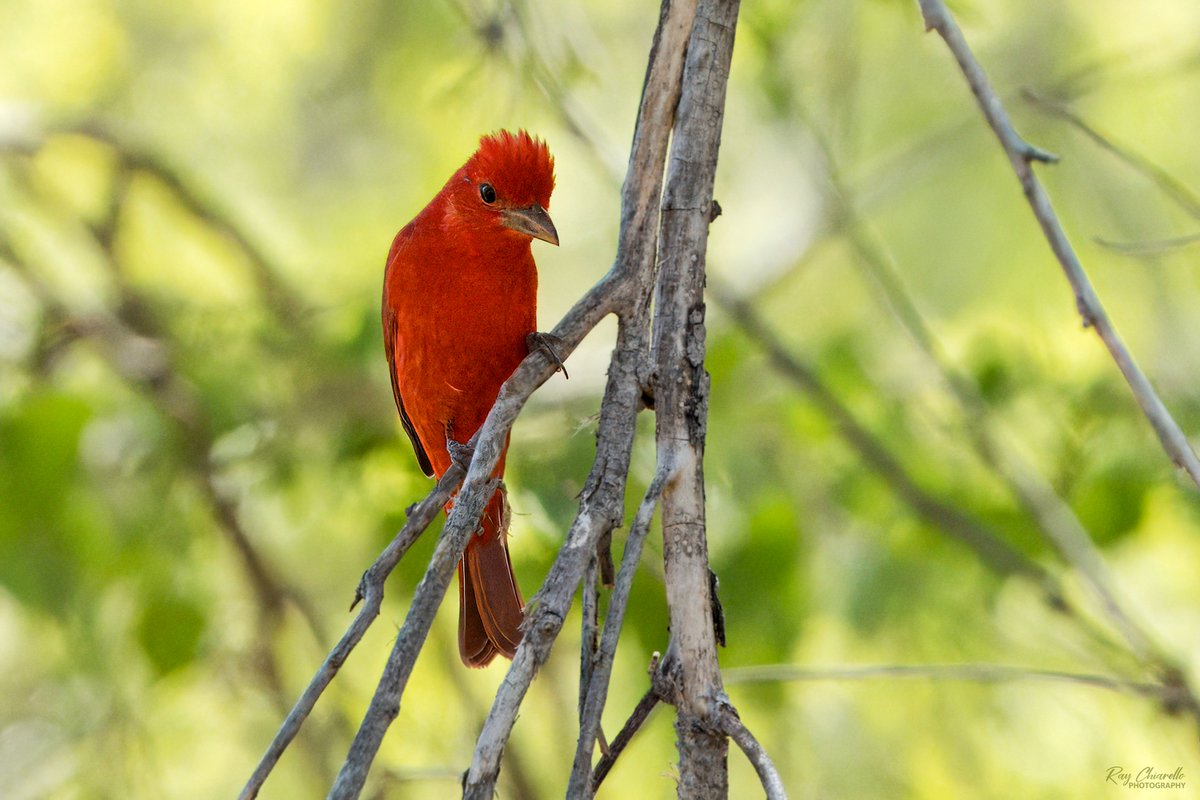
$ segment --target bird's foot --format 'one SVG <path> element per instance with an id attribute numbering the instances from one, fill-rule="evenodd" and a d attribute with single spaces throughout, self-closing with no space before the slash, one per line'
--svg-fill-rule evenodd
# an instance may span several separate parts
<path id="1" fill-rule="evenodd" d="M 475 451 L 473 441 L 466 444 L 460 443 L 451 438 L 447 438 L 447 450 L 450 456 L 452 463 L 459 465 L 464 471 L 468 470 Z"/>
<path id="2" fill-rule="evenodd" d="M 556 351 L 562 347 L 562 341 L 555 334 L 534 331 L 526 336 L 526 344 L 528 352 L 541 351 L 552 364 L 556 365 L 556 371 L 560 371 L 564 374 L 564 378 L 569 379 L 569 375 L 563 361 Z"/>

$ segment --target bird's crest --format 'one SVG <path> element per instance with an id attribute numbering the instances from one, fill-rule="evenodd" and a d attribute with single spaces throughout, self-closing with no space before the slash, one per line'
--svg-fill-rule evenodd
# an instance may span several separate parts
<path id="1" fill-rule="evenodd" d="M 522 130 L 515 133 L 502 130 L 481 138 L 479 148 L 467 163 L 466 170 L 472 180 L 491 182 L 508 201 L 523 205 L 535 202 L 547 209 L 554 184 L 554 162 L 545 142 Z"/>

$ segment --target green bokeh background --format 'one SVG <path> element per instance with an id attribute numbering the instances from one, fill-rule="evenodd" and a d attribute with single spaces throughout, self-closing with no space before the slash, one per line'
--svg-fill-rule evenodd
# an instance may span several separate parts
<path id="1" fill-rule="evenodd" d="M 492 129 L 524 127 L 545 137 L 558 161 L 552 211 L 563 246 L 534 245 L 541 272 L 541 326 L 548 329 L 609 266 L 614 253 L 619 189 L 657 8 L 634 2 L 336 2 L 332 0 L 2 0 L 0 11 L 0 793 L 7 798 L 210 798 L 236 795 L 289 707 L 344 626 L 357 579 L 428 488 L 397 422 L 380 345 L 378 303 L 384 256 L 392 237 Z M 896 494 L 895 477 L 872 472 L 818 403 L 780 373 L 716 301 L 710 304 L 711 413 L 707 456 L 710 545 L 728 621 L 723 667 L 983 663 L 1150 680 L 1071 567 L 1055 555 L 1006 483 L 971 444 L 981 434 L 1067 502 L 1099 546 L 1119 601 L 1189 675 L 1200 659 L 1200 495 L 1175 473 L 1104 350 L 1080 325 L 1070 292 L 949 54 L 907 0 L 745 2 L 734 56 L 709 253 L 714 286 L 752 302 L 795 358 L 810 366 L 925 492 L 976 517 L 1059 578 L 1082 615 L 1056 614 L 1028 580 L 996 575 Z M 1200 5 L 1184 0 L 963 0 L 954 9 L 1023 134 L 1064 160 L 1038 170 L 1112 317 L 1186 431 L 1200 431 L 1199 244 L 1117 250 L 1103 242 L 1157 242 L 1200 230 Z M 855 680 L 747 683 L 730 671 L 729 695 L 778 763 L 793 797 L 1088 798 L 1137 794 L 1104 780 L 1109 767 L 1183 769 L 1190 789 L 1153 794 L 1181 798 L 1200 787 L 1196 721 L 1131 693 L 1050 681 Z M 528 597 L 549 569 L 591 462 L 596 412 L 615 326 L 607 321 L 533 399 L 515 428 L 509 474 L 515 567 Z M 374 797 L 452 797 L 504 666 L 468 672 L 456 660 L 454 603 L 440 615 L 371 779 Z M 266 798 L 322 797 L 363 712 L 437 532 L 430 530 L 393 576 L 384 610 L 266 786 Z M 577 610 L 525 702 L 501 779 L 501 797 L 562 795 L 573 751 L 578 651 Z M 611 737 L 646 688 L 645 664 L 668 640 L 659 543 L 652 537 L 638 577 L 604 723 Z M 669 711 L 660 708 L 608 778 L 601 797 L 671 797 L 675 756 Z M 251 580 L 230 530 L 240 531 L 287 597 Z M 754 771 L 733 752 L 731 797 L 758 796 Z M 654 467 L 649 435 L 636 445 L 631 505 Z M 1051 109 L 1060 102 L 1109 138 L 1107 147 Z M 981 414 L 963 412 L 947 374 L 981 397 Z M 917 320 L 933 341 L 936 364 L 912 335 Z"/>

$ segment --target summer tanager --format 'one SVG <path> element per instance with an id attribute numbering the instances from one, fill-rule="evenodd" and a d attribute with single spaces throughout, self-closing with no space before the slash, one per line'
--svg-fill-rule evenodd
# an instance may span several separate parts
<path id="1" fill-rule="evenodd" d="M 423 210 L 395 236 L 386 265 L 382 307 L 384 341 L 398 413 L 425 474 L 441 476 L 452 464 L 452 454 L 476 433 L 496 399 L 501 386 L 540 338 L 535 332 L 537 275 L 530 244 L 534 238 L 558 245 L 557 233 L 547 211 L 554 184 L 553 160 L 545 144 L 526 133 L 501 132 L 482 138 L 478 149 Z M 522 637 L 523 602 L 507 550 L 507 503 L 500 488 L 491 499 L 458 567 L 460 656 L 467 666 L 484 667 L 499 653 L 511 659 Z M 502 477 L 508 441 L 493 475 Z"/>

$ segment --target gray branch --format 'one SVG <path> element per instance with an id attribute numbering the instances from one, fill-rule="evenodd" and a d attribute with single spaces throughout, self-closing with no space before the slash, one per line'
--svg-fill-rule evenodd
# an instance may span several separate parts
<path id="1" fill-rule="evenodd" d="M 431 523 L 461 483 L 465 474 L 464 469 L 456 462 L 447 470 L 427 497 L 411 509 L 406 523 L 374 563 L 364 574 L 356 593 L 355 604 L 362 600 L 362 607 L 342 638 L 329 654 L 287 717 L 239 796 L 239 800 L 253 800 L 285 750 L 297 734 L 322 694 L 380 612 L 386 579 L 410 547 Z"/>
<path id="2" fill-rule="evenodd" d="M 1049 197 L 1033 172 L 1031 161 L 1049 161 L 1053 158 L 1024 141 L 1015 130 L 1000 99 L 966 41 L 953 17 L 942 0 L 918 0 L 926 30 L 936 30 L 950 49 L 979 104 L 988 123 L 994 131 L 1007 155 L 1035 216 L 1075 295 L 1077 308 L 1085 326 L 1095 330 L 1117 365 L 1171 460 L 1188 474 L 1195 484 L 1200 488 L 1200 461 L 1185 435 L 1118 334 L 1055 214 Z"/>
<path id="3" fill-rule="evenodd" d="M 766 793 L 767 800 L 786 800 L 787 794 L 778 770 L 769 755 L 741 720 L 731 703 L 726 702 L 720 705 L 720 722 L 722 730 L 736 743 L 753 765 Z"/>
<path id="4" fill-rule="evenodd" d="M 722 798 L 728 796 L 727 740 L 719 725 L 718 699 L 724 696 L 717 657 L 706 533 L 703 458 L 706 434 L 709 378 L 704 365 L 706 346 L 704 291 L 708 227 L 712 218 L 712 194 L 724 112 L 724 104 L 739 4 L 736 0 L 700 0 L 689 45 L 662 206 L 662 229 L 654 326 L 656 439 L 658 464 L 671 466 L 672 476 L 662 494 L 663 551 L 672 651 L 677 657 L 676 735 L 679 754 L 678 796 L 682 798 Z"/>
<path id="5" fill-rule="evenodd" d="M 601 643 L 593 663 L 580 718 L 580 732 L 572 771 L 567 791 L 567 797 L 586 799 L 592 797 L 596 788 L 592 783 L 592 757 L 610 681 L 613 663 L 634 577 L 641 559 L 642 550 L 656 508 L 665 485 L 671 479 L 670 470 L 660 464 L 660 470 L 647 489 L 636 514 L 625 544 L 621 565 L 610 599 Z"/>
<path id="6" fill-rule="evenodd" d="M 1031 161 L 1045 159 L 1016 133 L 1003 105 L 942 0 L 918 0 L 927 31 L 936 30 L 949 47 L 987 119 L 1005 151 L 1036 218 L 1075 295 L 1077 307 L 1086 327 L 1092 327 L 1109 351 L 1168 455 L 1200 487 L 1200 459 L 1117 333 L 1067 237 L 1045 191 L 1033 172 Z M 1081 572 L 1103 609 L 1140 661 L 1152 663 L 1163 684 L 1183 699 L 1174 699 L 1164 707 L 1185 710 L 1200 722 L 1200 706 L 1183 671 L 1168 658 L 1148 634 L 1124 610 L 1113 590 L 1102 558 L 1069 507 L 1052 492 L 1016 472 L 1012 476 L 1022 502 L 1030 509 L 1061 556 Z"/>

